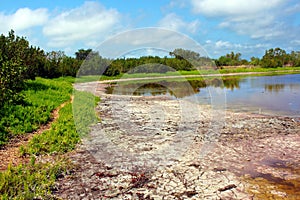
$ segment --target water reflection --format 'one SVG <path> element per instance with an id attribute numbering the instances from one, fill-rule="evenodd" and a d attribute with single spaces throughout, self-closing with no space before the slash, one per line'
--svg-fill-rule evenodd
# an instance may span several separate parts
<path id="1" fill-rule="evenodd" d="M 223 89 L 226 93 L 227 108 L 239 111 L 248 111 L 266 114 L 274 114 L 294 116 L 300 116 L 300 74 L 294 74 L 292 75 L 270 76 L 248 77 L 233 77 L 211 78 L 207 80 L 200 79 L 188 80 L 184 79 L 173 81 L 175 80 L 168 80 L 149 82 L 115 83 L 106 88 L 106 92 L 112 94 L 147 96 L 152 96 L 165 95 L 174 98 L 186 98 L 191 99 L 196 97 L 198 103 L 210 104 L 212 99 L 211 98 L 210 91 L 211 87 L 215 87 Z"/>
<path id="2" fill-rule="evenodd" d="M 273 92 L 277 93 L 281 91 L 285 88 L 285 85 L 283 84 L 266 84 L 265 87 L 265 91 L 269 92 Z"/>
<path id="3" fill-rule="evenodd" d="M 201 88 L 213 87 L 224 88 L 232 90 L 240 88 L 240 78 L 236 77 L 232 77 L 228 78 L 224 78 L 220 79 L 218 78 L 214 78 L 206 80 L 200 80 L 170 81 L 159 81 L 148 83 L 128 83 L 130 84 L 122 83 L 114 83 L 106 88 L 106 93 L 111 94 L 127 95 L 144 96 L 148 96 L 167 95 L 172 96 L 178 98 L 182 98 L 190 96 L 195 94 L 200 93 Z"/>

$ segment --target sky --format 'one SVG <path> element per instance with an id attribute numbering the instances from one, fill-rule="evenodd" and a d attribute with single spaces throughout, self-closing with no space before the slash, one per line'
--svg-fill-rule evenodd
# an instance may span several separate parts
<path id="1" fill-rule="evenodd" d="M 279 47 L 286 50 L 287 52 L 300 50 L 300 0 L 169 0 L 141 0 L 137 1 L 129 0 L 97 0 L 93 1 L 77 0 L 68 0 L 62 1 L 54 0 L 48 1 L 32 0 L 28 1 L 20 0 L 2 0 L 0 4 L 0 33 L 6 35 L 12 28 L 17 35 L 26 37 L 33 46 L 38 46 L 46 51 L 61 50 L 72 57 L 78 49 L 88 49 L 107 48 L 102 44 L 109 40 L 114 40 L 119 35 L 125 32 L 129 33 L 149 27 L 172 31 L 190 38 L 204 49 L 209 57 L 216 58 L 231 52 L 240 52 L 243 58 L 248 59 L 253 56 L 262 57 L 267 49 Z M 167 41 L 180 48 L 179 38 Z M 135 41 L 136 34 L 127 34 L 128 40 L 132 42 Z M 151 39 L 157 36 L 150 32 L 142 37 Z"/>

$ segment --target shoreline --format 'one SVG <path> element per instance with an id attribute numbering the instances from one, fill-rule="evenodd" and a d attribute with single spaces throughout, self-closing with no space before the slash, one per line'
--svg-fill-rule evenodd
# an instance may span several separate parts
<path id="1" fill-rule="evenodd" d="M 167 79 L 186 78 L 191 78 L 212 77 L 216 77 L 237 76 L 256 75 L 262 75 L 275 74 L 286 73 L 288 74 L 283 74 L 281 75 L 286 75 L 290 74 L 287 72 L 295 72 L 296 75 L 300 73 L 300 70 L 277 70 L 279 71 L 260 72 L 242 72 L 226 73 L 206 74 L 186 75 L 179 75 L 159 76 L 140 77 L 130 78 L 123 78 L 122 80 L 122 77 L 117 79 L 102 80 L 94 81 L 88 81 L 89 83 L 93 82 L 102 83 L 123 82 L 130 81 L 148 80 L 163 79 Z M 293 74 L 295 74 L 294 73 L 290 73 Z M 98 76 L 101 77 L 101 75 Z M 82 82 L 77 82 L 80 83 Z"/>
<path id="2" fill-rule="evenodd" d="M 118 94 L 120 95 L 114 94 L 107 94 L 106 91 L 106 87 L 110 86 L 109 83 L 114 82 L 116 81 L 112 80 L 107 80 L 105 81 L 97 81 L 82 83 L 75 83 L 74 85 L 76 88 L 76 85 L 81 85 L 81 90 L 85 90 L 92 93 L 97 96 L 104 95 L 110 95 L 119 96 L 121 97 L 125 95 Z M 272 110 L 266 110 L 266 112 L 262 112 L 258 110 L 257 113 L 252 109 L 250 107 L 248 110 L 240 111 L 233 107 L 226 108 L 227 113 L 228 112 L 239 113 L 244 113 L 254 115 L 259 115 L 267 117 L 288 117 L 295 120 L 300 121 L 300 115 L 295 115 L 287 114 L 286 112 L 282 113 L 277 112 Z M 132 95 L 131 98 L 162 98 L 167 99 L 170 97 L 162 96 L 146 96 Z M 120 80 L 116 82 L 120 82 L 133 81 L 137 79 L 128 80 L 130 79 L 120 79 Z M 130 95 L 126 95 L 124 96 L 128 96 Z M 153 79 L 148 79 L 151 80 Z"/>
<path id="3" fill-rule="evenodd" d="M 265 116 L 254 114 L 227 112 L 222 122 L 220 113 L 211 112 L 210 108 L 202 105 L 186 104 L 177 100 L 168 99 L 111 95 L 104 95 L 101 84 L 97 91 L 93 90 L 95 94 L 101 97 L 101 101 L 97 108 L 102 122 L 94 126 L 90 135 L 90 140 L 84 139 L 83 143 L 70 159 L 80 167 L 74 174 L 58 182 L 58 197 L 69 198 L 80 196 L 88 198 L 107 198 L 118 199 L 127 198 L 172 199 L 176 198 L 195 199 L 251 199 L 272 198 L 279 199 L 283 198 L 292 199 L 300 194 L 297 190 L 300 184 L 300 123 L 294 121 L 287 117 Z M 90 82 L 90 89 L 84 84 L 76 85 L 77 89 L 91 91 L 92 86 Z M 183 112 L 180 103 L 186 106 Z"/>

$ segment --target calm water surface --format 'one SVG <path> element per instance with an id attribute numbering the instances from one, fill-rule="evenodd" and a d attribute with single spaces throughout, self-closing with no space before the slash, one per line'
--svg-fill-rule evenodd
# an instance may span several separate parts
<path id="1" fill-rule="evenodd" d="M 219 79 L 212 79 L 205 81 L 198 80 L 180 81 L 160 81 L 148 83 L 119 83 L 107 88 L 107 93 L 121 94 L 124 95 L 133 95 L 154 96 L 161 95 L 168 96 L 172 98 L 179 98 L 195 100 L 201 104 L 211 104 L 211 99 L 210 90 L 218 88 L 224 91 L 227 109 L 237 111 L 242 111 L 266 114 L 287 116 L 300 117 L 300 74 L 294 74 L 292 75 L 267 76 L 233 77 L 223 77 L 223 80 Z"/>

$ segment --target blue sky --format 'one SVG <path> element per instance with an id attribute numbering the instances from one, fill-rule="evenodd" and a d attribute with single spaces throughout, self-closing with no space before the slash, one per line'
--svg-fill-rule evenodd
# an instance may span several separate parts
<path id="1" fill-rule="evenodd" d="M 56 0 L 48 1 L 33 0 L 29 1 L 19 0 L 12 1 L 2 0 L 0 7 L 0 33 L 6 34 L 10 29 L 14 29 L 17 35 L 26 37 L 32 45 L 39 46 L 47 51 L 56 50 L 63 50 L 69 55 L 73 55 L 79 48 L 89 48 L 96 49 L 104 41 L 119 33 L 139 28 L 152 27 L 160 27 L 181 33 L 196 41 L 207 51 L 209 56 L 216 58 L 232 51 L 242 53 L 242 57 L 248 59 L 252 56 L 262 57 L 266 49 L 280 47 L 288 51 L 300 50 L 300 2 L 296 0 L 183 0 L 157 0 L 149 1 L 141 0 L 137 1 L 129 0 L 108 0 L 98 1 L 70 0 L 60 1 Z"/>

